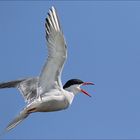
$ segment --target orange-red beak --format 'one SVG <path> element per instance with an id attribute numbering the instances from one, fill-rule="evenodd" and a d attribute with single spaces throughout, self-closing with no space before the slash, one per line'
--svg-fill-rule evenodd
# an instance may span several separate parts
<path id="1" fill-rule="evenodd" d="M 82 85 L 82 86 L 87 85 L 96 85 L 94 83 L 90 82 L 84 82 Z M 82 89 L 80 89 L 82 93 L 83 93 L 88 96 L 91 97 L 91 95 L 89 93 Z"/>

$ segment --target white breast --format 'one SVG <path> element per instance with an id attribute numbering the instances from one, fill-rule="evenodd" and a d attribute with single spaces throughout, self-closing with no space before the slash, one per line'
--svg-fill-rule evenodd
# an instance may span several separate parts
<path id="1" fill-rule="evenodd" d="M 57 95 L 59 96 L 50 96 L 42 98 L 42 101 L 41 99 L 39 106 L 38 104 L 37 111 L 40 112 L 45 112 L 58 111 L 64 109 L 66 109 L 69 105 L 69 103 L 65 96 L 61 95 Z"/>
<path id="2" fill-rule="evenodd" d="M 27 106 L 28 110 L 34 108 L 36 108 L 36 111 L 39 112 L 46 112 L 57 111 L 62 110 L 68 108 L 71 103 L 72 103 L 74 96 L 74 94 L 70 92 L 66 91 L 62 89 L 63 90 L 53 90 L 48 93 L 40 98 L 41 99 L 37 99 L 34 101 L 29 105 L 28 104 L 28 108 Z"/>

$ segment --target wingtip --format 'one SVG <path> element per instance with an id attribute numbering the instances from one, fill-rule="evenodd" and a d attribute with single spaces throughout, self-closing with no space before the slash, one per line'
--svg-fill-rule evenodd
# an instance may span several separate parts
<path id="1" fill-rule="evenodd" d="M 56 10 L 55 6 L 52 6 L 51 8 L 52 10 Z"/>
<path id="2" fill-rule="evenodd" d="M 57 12 L 55 6 L 53 6 L 49 9 L 48 14 L 48 15 L 46 19 L 46 23 L 47 23 L 49 30 L 48 28 L 47 30 L 47 34 L 51 31 L 49 29 L 51 29 L 51 28 L 57 31 L 62 31 L 60 25 L 59 18 L 57 14 Z"/>
<path id="3" fill-rule="evenodd" d="M 52 6 L 49 11 L 49 13 L 52 12 L 54 14 L 58 13 L 57 12 L 56 8 L 54 7 L 56 6 Z"/>

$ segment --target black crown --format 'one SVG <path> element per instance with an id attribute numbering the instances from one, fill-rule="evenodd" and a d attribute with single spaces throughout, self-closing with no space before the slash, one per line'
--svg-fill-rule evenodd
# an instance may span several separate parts
<path id="1" fill-rule="evenodd" d="M 77 79 L 70 79 L 72 80 L 67 81 L 63 87 L 64 89 L 70 87 L 72 85 L 74 85 L 79 84 L 79 85 L 85 82 L 81 81 L 83 80 Z"/>

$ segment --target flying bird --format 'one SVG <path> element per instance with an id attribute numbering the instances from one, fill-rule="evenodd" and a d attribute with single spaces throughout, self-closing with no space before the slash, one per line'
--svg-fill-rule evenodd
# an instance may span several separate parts
<path id="1" fill-rule="evenodd" d="M 66 43 L 60 23 L 56 9 L 52 6 L 49 11 L 45 22 L 46 36 L 48 52 L 48 56 L 43 68 L 39 76 L 31 78 L 26 78 L 24 79 L 5 82 L 0 83 L 0 88 L 16 88 L 19 90 L 23 97 L 26 103 L 26 105 L 23 109 L 14 120 L 9 123 L 5 130 L 8 131 L 15 127 L 32 113 L 37 112 L 46 112 L 57 111 L 62 110 L 68 108 L 71 104 L 76 94 L 80 92 L 85 94 L 90 97 L 92 96 L 80 87 L 82 86 L 89 85 L 94 85 L 94 83 L 90 82 L 83 82 L 82 80 L 78 79 L 72 79 L 66 82 L 64 86 L 62 84 L 61 79 L 61 75 L 63 68 L 65 62 L 67 57 L 67 47 Z"/>

